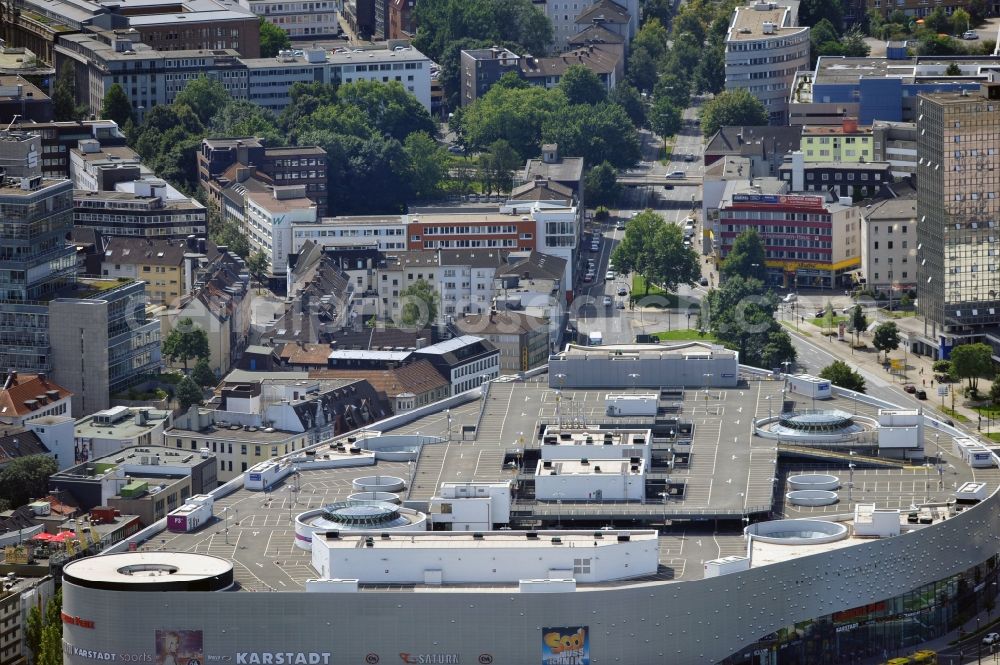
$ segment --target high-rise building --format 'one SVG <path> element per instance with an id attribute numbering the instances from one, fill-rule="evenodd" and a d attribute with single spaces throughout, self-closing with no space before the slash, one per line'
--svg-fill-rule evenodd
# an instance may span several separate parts
<path id="1" fill-rule="evenodd" d="M 928 93 L 920 95 L 917 127 L 917 215 L 919 307 L 926 320 L 926 336 L 946 347 L 982 332 L 984 328 L 1000 324 L 1000 258 L 997 251 L 1000 220 L 1000 84 L 988 83 L 977 92 Z"/>
<path id="2" fill-rule="evenodd" d="M 40 167 L 41 137 L 24 133 L 0 133 L 0 217 L 3 221 L 0 237 L 0 367 L 35 373 L 49 371 L 48 300 L 74 280 L 76 266 L 75 249 L 64 241 L 73 228 L 73 187 L 71 181 L 42 178 Z"/>

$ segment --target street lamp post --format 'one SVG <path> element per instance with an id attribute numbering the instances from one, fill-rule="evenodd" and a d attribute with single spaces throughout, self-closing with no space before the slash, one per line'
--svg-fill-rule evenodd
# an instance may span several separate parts
<path id="1" fill-rule="evenodd" d="M 229 511 L 229 507 L 224 507 L 223 512 L 225 521 L 224 525 L 225 541 L 228 546 L 229 544 L 228 536 L 229 530 L 228 525 Z"/>
<path id="2" fill-rule="evenodd" d="M 855 463 L 849 463 L 849 479 L 848 488 L 849 496 L 848 498 L 849 502 L 853 502 L 853 472 L 856 467 Z"/>

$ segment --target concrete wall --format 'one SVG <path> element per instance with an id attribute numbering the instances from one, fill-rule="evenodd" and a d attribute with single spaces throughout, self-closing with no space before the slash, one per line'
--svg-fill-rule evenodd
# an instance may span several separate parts
<path id="1" fill-rule="evenodd" d="M 105 300 L 67 299 L 55 299 L 50 303 L 49 311 L 52 377 L 55 382 L 74 393 L 72 415 L 76 418 L 107 408 L 110 404 L 108 368 L 109 364 L 108 331 L 108 304 Z"/>

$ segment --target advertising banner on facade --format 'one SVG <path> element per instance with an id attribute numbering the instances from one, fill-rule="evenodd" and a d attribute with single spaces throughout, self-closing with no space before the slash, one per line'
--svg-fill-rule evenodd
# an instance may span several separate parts
<path id="1" fill-rule="evenodd" d="M 547 627 L 542 629 L 542 665 L 590 665 L 589 640 L 589 626 L 575 626 L 573 627 Z"/>
<path id="2" fill-rule="evenodd" d="M 161 630 L 157 629 L 155 633 L 155 665 L 205 665 L 203 649 L 203 630 Z"/>

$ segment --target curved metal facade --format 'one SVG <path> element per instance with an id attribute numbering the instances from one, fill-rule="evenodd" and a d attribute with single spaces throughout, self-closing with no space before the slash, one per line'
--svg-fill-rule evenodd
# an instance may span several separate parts
<path id="1" fill-rule="evenodd" d="M 198 665 L 216 662 L 243 665 L 314 665 L 409 662 L 470 663 L 525 665 L 542 662 L 543 632 L 550 627 L 588 627 L 590 661 L 594 663 L 717 663 L 766 635 L 794 623 L 896 597 L 922 586 L 964 572 L 997 554 L 1000 541 L 1000 494 L 995 493 L 979 506 L 916 532 L 706 580 L 651 584 L 547 594 L 498 593 L 483 589 L 428 592 L 366 591 L 345 595 L 319 593 L 127 592 L 82 588 L 67 580 L 64 589 L 64 613 L 86 621 L 63 626 L 66 665 L 85 665 L 109 655 L 116 661 L 164 663 L 157 651 L 156 631 L 202 631 L 204 653 Z M 439 660 L 407 660 L 401 657 L 433 656 Z M 279 561 L 267 560 L 265 566 L 281 565 Z"/>

